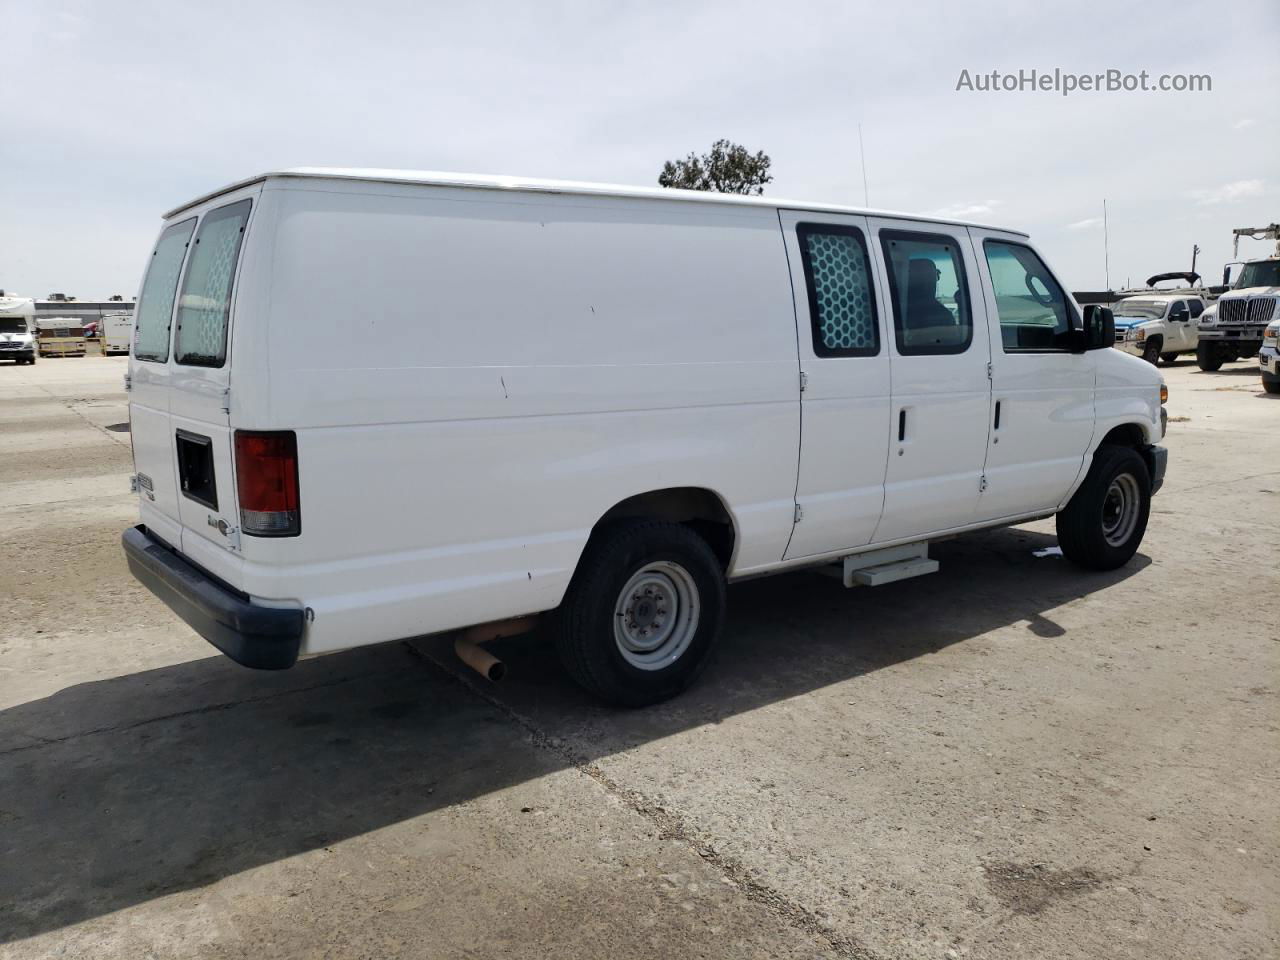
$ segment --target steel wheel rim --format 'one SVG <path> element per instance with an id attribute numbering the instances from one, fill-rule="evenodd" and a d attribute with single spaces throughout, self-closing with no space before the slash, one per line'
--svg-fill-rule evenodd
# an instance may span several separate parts
<path id="1" fill-rule="evenodd" d="M 614 638 L 618 651 L 627 663 L 641 670 L 656 671 L 671 665 L 687 651 L 696 633 L 700 617 L 700 602 L 697 587 L 690 573 L 679 564 L 671 561 L 659 561 L 647 564 L 634 573 L 621 590 L 615 603 L 614 620 Z"/>
<path id="2" fill-rule="evenodd" d="M 1104 538 L 1110 546 L 1117 547 L 1124 545 L 1131 537 L 1137 525 L 1140 502 L 1140 494 L 1137 480 L 1132 474 L 1122 473 L 1113 479 L 1105 494 L 1102 507 L 1102 529 Z"/>

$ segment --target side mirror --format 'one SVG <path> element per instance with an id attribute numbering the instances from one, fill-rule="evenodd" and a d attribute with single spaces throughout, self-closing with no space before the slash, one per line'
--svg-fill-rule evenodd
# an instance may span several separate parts
<path id="1" fill-rule="evenodd" d="M 1097 304 L 1091 304 L 1084 307 L 1082 338 L 1082 350 L 1104 349 L 1113 346 L 1115 338 L 1114 316 L 1111 309 Z"/>

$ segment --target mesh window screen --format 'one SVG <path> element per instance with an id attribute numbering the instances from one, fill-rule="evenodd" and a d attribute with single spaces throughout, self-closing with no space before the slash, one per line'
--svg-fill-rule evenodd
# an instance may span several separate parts
<path id="1" fill-rule="evenodd" d="M 811 310 L 814 316 L 815 353 L 824 354 L 874 354 L 879 349 L 868 259 L 864 243 L 859 233 L 838 227 L 827 229 L 813 225 L 802 225 L 800 236 L 811 289 Z"/>
<path id="2" fill-rule="evenodd" d="M 197 234 L 179 301 L 176 358 L 178 363 L 220 367 L 225 360 L 228 319 L 232 284 L 245 224 L 249 215 L 251 200 L 244 200 L 206 213 Z"/>
<path id="3" fill-rule="evenodd" d="M 184 255 L 196 222 L 194 218 L 169 227 L 163 232 L 153 254 L 136 312 L 134 355 L 137 359 L 163 362 L 168 360 L 170 326 L 175 295 Z"/>

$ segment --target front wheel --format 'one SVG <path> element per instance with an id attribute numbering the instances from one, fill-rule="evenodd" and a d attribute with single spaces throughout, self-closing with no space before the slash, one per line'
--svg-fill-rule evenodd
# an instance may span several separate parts
<path id="1" fill-rule="evenodd" d="M 1220 369 L 1224 361 L 1223 354 L 1214 343 L 1200 343 L 1197 347 L 1196 358 L 1199 369 L 1206 372 L 1214 372 Z"/>
<path id="2" fill-rule="evenodd" d="M 1084 482 L 1056 518 L 1057 533 L 1064 556 L 1078 565 L 1095 570 L 1115 570 L 1129 561 L 1141 543 L 1149 518 L 1151 495 L 1151 481 L 1149 471 L 1141 455 L 1133 448 L 1107 445 L 1099 448 Z"/>
<path id="3" fill-rule="evenodd" d="M 1280 393 L 1280 377 L 1269 377 L 1263 374 L 1262 381 L 1263 390 L 1268 394 L 1276 395 Z"/>
<path id="4" fill-rule="evenodd" d="M 720 632 L 725 606 L 725 579 L 719 562 L 707 543 L 689 528 L 676 523 L 638 520 L 616 522 L 593 534 L 555 619 L 556 647 L 567 670 L 576 682 L 605 702 L 636 708 L 669 699 L 688 687 L 707 664 Z"/>
<path id="5" fill-rule="evenodd" d="M 1142 359 L 1153 365 L 1157 365 L 1161 352 L 1161 342 L 1156 339 L 1149 339 L 1144 346 L 1142 354 Z"/>
<path id="6" fill-rule="evenodd" d="M 1174 363 L 1179 355 L 1175 352 L 1164 352 L 1166 353 L 1161 353 L 1159 359 L 1167 365 Z"/>

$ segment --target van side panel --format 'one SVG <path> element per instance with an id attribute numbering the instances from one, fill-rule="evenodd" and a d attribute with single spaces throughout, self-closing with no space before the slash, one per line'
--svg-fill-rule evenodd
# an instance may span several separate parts
<path id="1" fill-rule="evenodd" d="M 267 181 L 262 209 L 274 209 L 270 291 L 255 307 L 255 332 L 237 328 L 235 350 L 265 352 L 271 369 L 247 387 L 238 351 L 233 379 L 233 427 L 297 431 L 303 531 L 298 539 L 243 539 L 243 589 L 258 597 L 300 600 L 315 611 L 304 650 L 317 652 L 547 609 L 559 603 L 593 524 L 614 504 L 635 494 L 671 487 L 705 487 L 721 498 L 735 522 L 737 543 L 731 571 L 780 562 L 792 527 L 799 432 L 798 362 L 789 276 L 775 212 L 766 209 L 351 182 Z"/>

